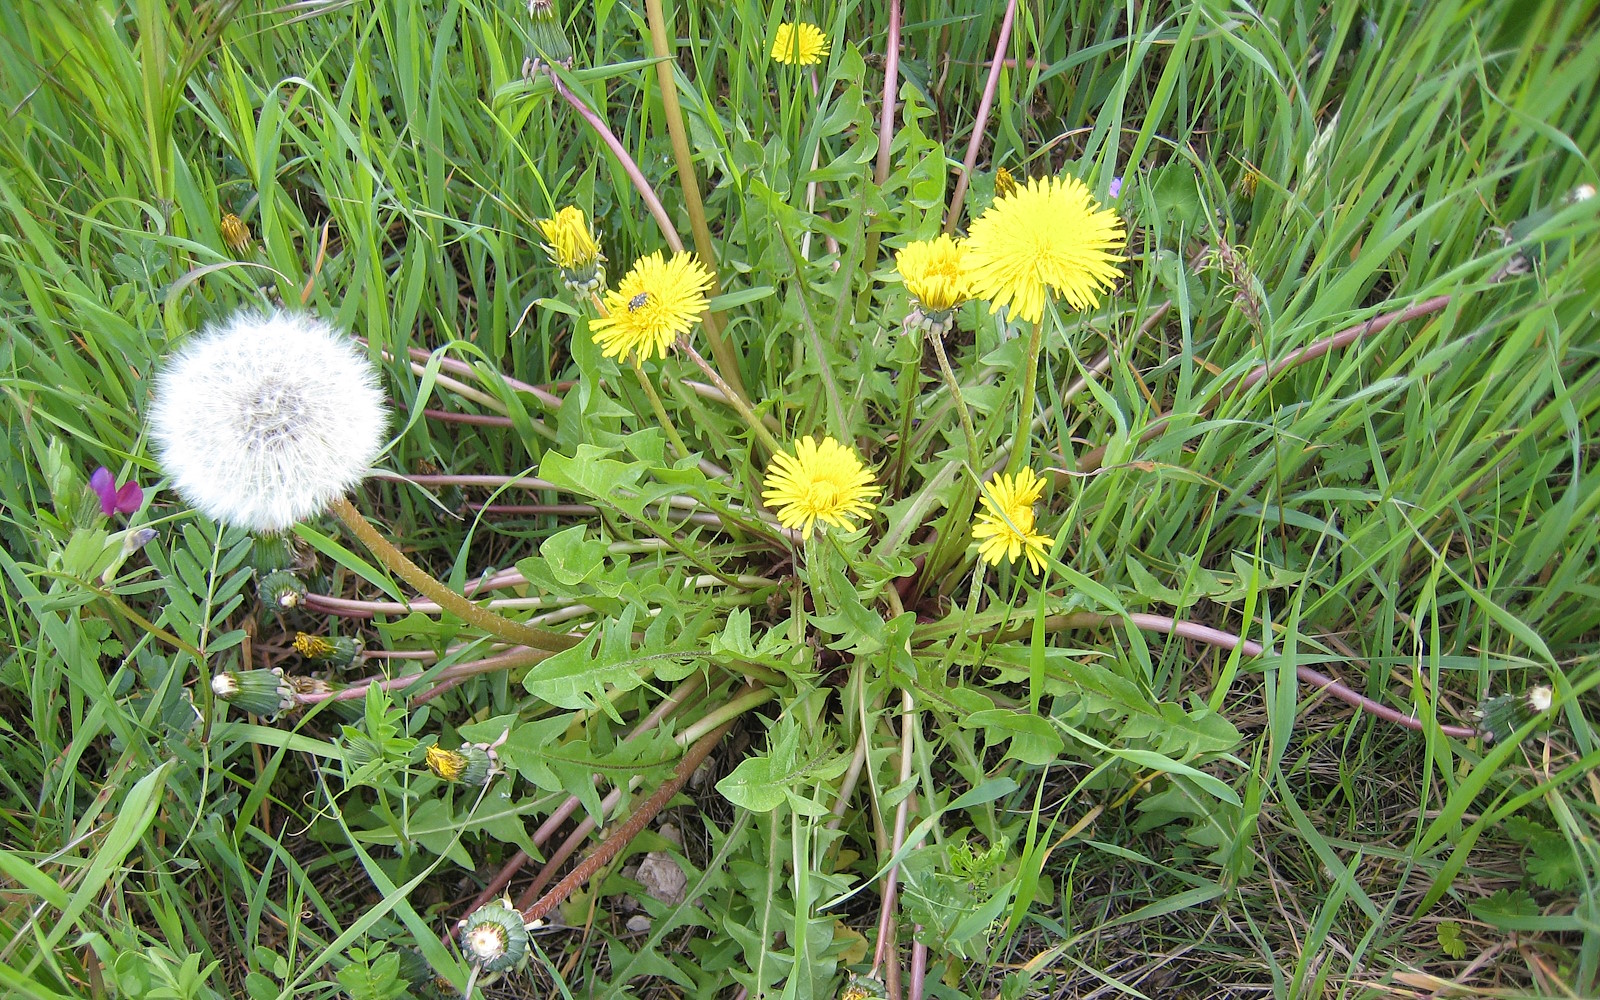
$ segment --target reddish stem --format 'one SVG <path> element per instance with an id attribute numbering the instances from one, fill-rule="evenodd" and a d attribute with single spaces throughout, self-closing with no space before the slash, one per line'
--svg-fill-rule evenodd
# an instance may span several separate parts
<path id="1" fill-rule="evenodd" d="M 684 246 L 663 206 L 635 161 L 626 148 L 609 128 L 605 121 L 565 85 L 556 72 L 547 73 L 557 94 L 573 108 L 594 130 L 618 160 L 654 218 L 670 248 L 676 253 L 683 252 Z"/>
<path id="2" fill-rule="evenodd" d="M 944 229 L 945 233 L 953 233 L 959 221 L 970 177 L 973 172 L 989 114 L 997 88 L 1002 65 L 1002 56 L 1009 43 L 1016 10 L 1016 0 L 1008 0 L 995 50 L 995 54 L 976 116 L 962 171 L 957 180 Z"/>
<path id="3" fill-rule="evenodd" d="M 591 851 L 572 871 L 536 902 L 521 913 L 527 923 L 542 918 L 555 909 L 571 892 L 584 883 L 628 845 L 679 791 L 730 728 L 735 720 L 730 719 L 695 742 L 687 751 L 671 777 L 639 806 L 620 827 Z"/>
<path id="4" fill-rule="evenodd" d="M 513 426 L 513 421 L 509 418 L 496 415 L 461 413 L 436 409 L 423 409 L 424 417 L 444 422 L 509 428 Z"/>
<path id="5" fill-rule="evenodd" d="M 698 689 L 703 680 L 701 675 L 695 674 L 687 678 L 628 733 L 621 742 L 626 743 L 653 729 L 670 714 L 683 705 Z M 529 859 L 529 854 L 519 849 L 467 907 L 468 913 L 486 904 L 501 892 Z M 530 838 L 535 846 L 543 846 L 582 803 L 576 795 L 571 795 L 546 819 Z M 457 924 L 453 924 L 444 937 L 447 942 L 454 935 Z M 595 782 L 601 781 L 600 775 L 595 775 Z"/>
<path id="6" fill-rule="evenodd" d="M 1126 620 L 1140 629 L 1179 636 L 1229 650 L 1238 647 L 1247 655 L 1258 656 L 1264 652 L 1262 645 L 1229 632 L 1196 623 L 1180 621 L 1166 616 L 1144 613 L 1130 613 Z M 1342 683 L 1307 666 L 1295 666 L 1298 680 L 1319 688 L 1362 711 L 1410 730 L 1421 731 L 1425 728 L 1421 720 L 1364 696 Z M 1120 620 L 1116 617 L 1087 611 L 1046 617 L 1046 627 L 1056 629 L 1100 627 Z M 1465 740 L 1480 736 L 1476 727 L 1441 725 L 1439 730 L 1447 736 Z"/>

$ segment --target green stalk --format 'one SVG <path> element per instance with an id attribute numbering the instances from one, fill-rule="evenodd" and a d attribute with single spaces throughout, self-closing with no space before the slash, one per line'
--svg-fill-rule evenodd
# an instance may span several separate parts
<path id="1" fill-rule="evenodd" d="M 915 399 L 921 380 L 921 359 L 919 350 L 916 355 L 907 360 L 902 369 L 899 378 L 901 418 L 899 432 L 899 445 L 891 494 L 898 497 L 904 481 L 909 461 L 909 446 Z M 902 336 L 913 336 L 908 330 Z"/>
<path id="2" fill-rule="evenodd" d="M 513 643 L 550 651 L 561 651 L 572 647 L 580 641 L 579 637 L 528 626 L 480 607 L 441 583 L 419 567 L 389 541 L 343 496 L 330 503 L 329 508 L 362 543 L 390 569 L 424 595 L 468 624 Z"/>
<path id="3" fill-rule="evenodd" d="M 1008 474 L 1014 475 L 1027 464 L 1031 447 L 1032 417 L 1036 396 L 1038 359 L 1042 346 L 1042 320 L 1033 324 L 1026 356 L 1025 373 L 1021 391 L 1017 430 L 1006 469 Z"/>
<path id="4" fill-rule="evenodd" d="M 720 294 L 721 288 L 715 253 L 689 145 L 673 72 L 675 61 L 660 0 L 645 0 L 652 52 L 658 60 L 656 67 L 664 113 L 697 254 L 712 276 L 711 297 Z M 712 354 L 739 398 L 746 396 L 736 357 L 721 332 L 721 318 L 719 313 L 709 311 L 702 321 Z"/>
<path id="5" fill-rule="evenodd" d="M 658 394 L 643 369 L 639 358 L 635 355 L 632 366 L 640 385 L 650 403 L 655 416 L 660 423 L 678 457 L 686 458 L 690 453 L 666 411 Z"/>
<path id="6" fill-rule="evenodd" d="M 692 344 L 685 335 L 677 340 L 677 345 L 724 395 L 726 402 L 733 407 L 771 455 L 775 455 L 783 451 L 783 447 L 752 410 L 746 400 L 734 391 L 711 364 L 693 348 Z"/>
<path id="7" fill-rule="evenodd" d="M 943 378 L 953 397 L 968 448 L 967 461 L 975 470 L 981 468 L 976 435 L 971 419 L 969 410 L 966 405 L 942 344 L 942 336 L 937 333 L 929 333 L 928 338 L 934 350 Z"/>

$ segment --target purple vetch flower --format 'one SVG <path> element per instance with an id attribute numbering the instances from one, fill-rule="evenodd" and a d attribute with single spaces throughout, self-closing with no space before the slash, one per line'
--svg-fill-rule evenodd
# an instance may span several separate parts
<path id="1" fill-rule="evenodd" d="M 115 486 L 112 474 L 106 467 L 100 466 L 92 475 L 89 482 L 90 487 L 98 496 L 103 514 L 108 517 L 118 513 L 131 515 L 143 505 L 143 491 L 136 481 L 131 479 L 119 487 Z"/>
<path id="2" fill-rule="evenodd" d="M 1114 176 L 1110 183 L 1108 191 L 1108 196 L 1114 199 L 1120 196 L 1123 180 L 1122 176 Z"/>

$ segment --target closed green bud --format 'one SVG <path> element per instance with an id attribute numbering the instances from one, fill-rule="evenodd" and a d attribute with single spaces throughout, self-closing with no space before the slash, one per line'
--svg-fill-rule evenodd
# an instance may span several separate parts
<path id="1" fill-rule="evenodd" d="M 1506 694 L 1484 700 L 1476 713 L 1480 720 L 1479 729 L 1487 741 L 1493 743 L 1509 738 L 1522 726 L 1535 718 L 1548 713 L 1553 704 L 1553 691 L 1548 685 L 1539 685 L 1522 694 Z"/>
<path id="2" fill-rule="evenodd" d="M 365 644 L 360 638 L 342 637 L 321 637 L 298 631 L 292 647 L 307 659 L 317 663 L 325 663 L 339 669 L 351 666 L 360 655 Z"/>
<path id="3" fill-rule="evenodd" d="M 260 576 L 287 569 L 293 564 L 294 558 L 293 544 L 287 534 L 261 534 L 254 537 L 251 558 L 251 563 Z"/>
<path id="4" fill-rule="evenodd" d="M 495 973 L 514 968 L 527 956 L 529 942 L 529 932 L 521 914 L 507 900 L 497 900 L 475 910 L 463 921 L 460 939 L 464 955 L 471 964 L 478 966 L 485 972 Z"/>
<path id="5" fill-rule="evenodd" d="M 305 583 L 292 573 L 281 570 L 268 573 L 259 580 L 257 590 L 262 603 L 277 612 L 292 610 L 303 605 L 307 590 Z"/>
<path id="6" fill-rule="evenodd" d="M 550 64 L 558 64 L 569 69 L 573 61 L 573 51 L 564 31 L 560 17 L 553 0 L 529 0 L 528 6 L 531 23 L 528 48 L 524 63 L 524 77 L 531 78 L 543 67 Z"/>
<path id="7" fill-rule="evenodd" d="M 212 687 L 215 696 L 243 712 L 273 719 L 280 713 L 297 707 L 294 686 L 284 676 L 281 668 L 239 671 L 223 671 L 213 676 Z"/>

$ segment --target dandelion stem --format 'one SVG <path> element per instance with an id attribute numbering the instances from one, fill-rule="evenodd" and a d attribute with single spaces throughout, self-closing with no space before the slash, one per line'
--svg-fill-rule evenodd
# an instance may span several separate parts
<path id="1" fill-rule="evenodd" d="M 516 644 L 549 651 L 560 651 L 578 644 L 579 637 L 525 625 L 480 607 L 444 585 L 418 566 L 388 540 L 344 497 L 339 497 L 328 506 L 362 543 L 387 566 L 409 584 L 447 610 L 469 624 Z"/>
<path id="2" fill-rule="evenodd" d="M 885 70 L 878 139 L 878 146 L 873 175 L 873 184 L 880 190 L 889 176 L 891 146 L 895 128 L 901 40 L 901 0 L 891 0 L 889 7 L 889 20 L 885 58 Z M 876 229 L 870 229 L 866 236 L 861 266 L 867 279 L 866 286 L 857 301 L 856 318 L 859 323 L 865 320 L 875 282 L 870 279 L 877 263 L 880 235 Z"/>
<path id="3" fill-rule="evenodd" d="M 676 65 L 660 0 L 645 0 L 652 50 L 658 61 L 656 66 L 663 109 L 697 254 L 712 276 L 711 297 L 719 296 L 721 289 L 714 245 L 708 225 L 687 135 L 673 71 Z M 745 393 L 736 358 L 723 335 L 720 312 L 707 312 L 702 322 L 712 354 L 719 366 L 729 373 L 728 377 L 738 396 L 743 397 Z"/>
<path id="4" fill-rule="evenodd" d="M 1265 650 L 1261 644 L 1221 629 L 1150 613 L 1130 613 L 1125 616 L 1086 612 L 1047 615 L 1044 625 L 1047 631 L 1102 627 L 1122 622 L 1144 630 L 1173 635 L 1229 650 L 1237 647 L 1247 656 L 1261 656 Z M 1296 666 L 1296 675 L 1299 680 L 1320 689 L 1362 711 L 1408 729 L 1421 732 L 1425 727 L 1423 721 L 1362 695 L 1340 682 L 1309 667 Z M 1010 630 L 984 633 L 984 638 L 1001 641 L 1023 635 L 1033 613 L 1018 608 L 1013 614 L 1017 624 Z M 1475 727 L 1442 725 L 1438 728 L 1444 735 L 1459 739 L 1472 739 L 1480 734 Z M 957 630 L 966 632 L 966 622 L 955 624 Z"/>
<path id="5" fill-rule="evenodd" d="M 1008 0 L 995 51 L 995 55 L 975 119 L 962 171 L 957 179 L 944 229 L 945 233 L 953 233 L 959 221 L 966 193 L 986 127 L 987 120 L 997 88 L 1003 61 L 1002 56 L 1009 42 L 1017 6 L 1016 0 Z"/>
<path id="6" fill-rule="evenodd" d="M 888 956 L 896 904 L 899 864 L 895 863 L 885 875 L 878 930 L 878 940 L 869 977 L 876 977 Z M 902 689 L 902 711 L 899 786 L 903 786 L 911 779 L 914 735 L 919 727 L 911 689 Z M 896 857 L 904 843 L 909 807 L 914 794 L 907 794 L 901 800 L 897 808 L 889 856 Z"/>
<path id="7" fill-rule="evenodd" d="M 658 394 L 643 369 L 639 357 L 635 355 L 632 366 L 638 381 L 649 401 L 655 416 L 661 425 L 678 458 L 687 458 L 690 453 L 666 411 Z"/>
<path id="8" fill-rule="evenodd" d="M 688 749 L 670 778 L 652 793 L 632 814 L 565 877 L 522 913 L 523 919 L 530 922 L 543 917 L 553 910 L 573 891 L 613 858 L 642 831 L 645 826 L 670 802 L 731 727 L 735 719 L 730 718 L 702 736 Z"/>
<path id="9" fill-rule="evenodd" d="M 1025 371 L 1021 389 L 1021 397 L 1019 403 L 1017 431 L 1007 466 L 1007 473 L 1014 476 L 1028 461 L 1031 445 L 1034 406 L 1036 397 L 1038 359 L 1042 346 L 1042 336 L 1043 322 L 1033 323 L 1026 355 Z"/>
<path id="10" fill-rule="evenodd" d="M 910 451 L 911 427 L 917 394 L 921 380 L 921 359 L 919 350 L 916 355 L 908 359 L 902 368 L 899 378 L 901 420 L 900 421 L 898 449 L 891 495 L 899 496 L 910 462 Z M 903 323 L 902 337 L 914 336 Z"/>
<path id="11" fill-rule="evenodd" d="M 512 669 L 537 663 L 554 654 L 546 650 L 518 647 L 480 660 L 446 667 L 429 679 L 442 686 L 444 682 L 459 681 L 480 674 Z M 303 705 L 311 705 L 326 701 L 346 701 L 364 697 L 371 686 L 375 685 L 386 691 L 410 687 L 422 681 L 426 674 L 418 673 L 357 683 L 337 691 L 314 693 L 300 693 L 295 695 L 296 701 Z M 411 702 L 424 701 L 441 690 L 437 687 Z"/>
<path id="12" fill-rule="evenodd" d="M 674 252 L 683 252 L 684 246 L 669 216 L 636 162 L 626 148 L 609 128 L 605 121 L 580 98 L 561 80 L 559 71 L 554 67 L 549 67 L 549 76 L 556 93 L 572 107 L 591 127 L 617 158 L 662 231 L 663 237 Z"/>
<path id="13" fill-rule="evenodd" d="M 694 364 L 702 370 L 723 395 L 725 400 L 740 416 L 770 454 L 774 455 L 782 451 L 783 447 L 752 410 L 747 401 L 732 388 L 706 359 L 696 351 L 687 336 L 680 336 L 676 346 L 689 357 Z"/>
<path id="14" fill-rule="evenodd" d="M 969 409 L 965 403 L 942 343 L 942 335 L 936 332 L 928 333 L 928 339 L 935 353 L 944 381 L 951 392 L 964 434 L 968 450 L 967 462 L 976 469 L 980 461 L 976 434 L 971 420 Z"/>

